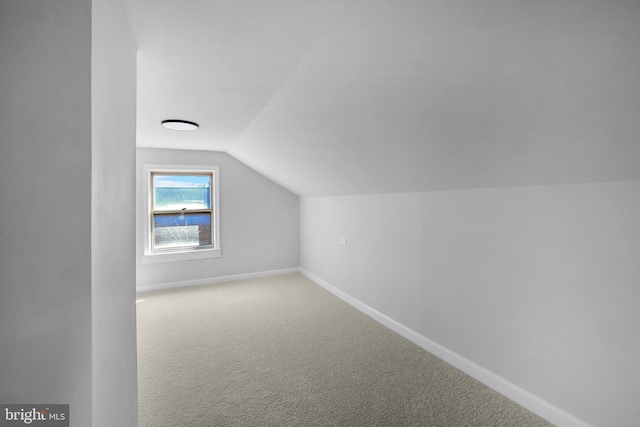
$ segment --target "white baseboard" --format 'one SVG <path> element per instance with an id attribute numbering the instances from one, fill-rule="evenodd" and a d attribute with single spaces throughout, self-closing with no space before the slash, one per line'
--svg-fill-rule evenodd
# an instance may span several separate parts
<path id="1" fill-rule="evenodd" d="M 527 409 L 559 427 L 593 427 L 587 423 L 503 378 L 405 326 L 361 302 L 301 267 L 299 271 L 305 276 L 336 296 L 392 330 L 484 384 Z"/>
<path id="2" fill-rule="evenodd" d="M 298 272 L 300 271 L 298 267 L 291 268 L 242 274 L 216 277 L 183 281 L 154 284 L 137 286 L 136 293 L 140 293 L 178 288 L 205 285 L 242 280 L 286 274 Z"/>

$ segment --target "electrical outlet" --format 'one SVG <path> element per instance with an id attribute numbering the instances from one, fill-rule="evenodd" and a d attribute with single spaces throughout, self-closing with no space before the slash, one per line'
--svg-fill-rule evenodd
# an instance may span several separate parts
<path id="1" fill-rule="evenodd" d="M 343 246 L 346 246 L 347 245 L 347 241 L 346 237 L 340 237 L 339 240 L 339 244 Z"/>

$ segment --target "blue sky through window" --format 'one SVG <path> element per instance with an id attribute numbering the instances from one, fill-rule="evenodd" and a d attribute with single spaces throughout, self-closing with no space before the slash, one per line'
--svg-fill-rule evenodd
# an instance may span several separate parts
<path id="1" fill-rule="evenodd" d="M 153 203 L 154 209 L 161 210 L 211 209 L 211 175 L 204 175 L 153 174 Z"/>
<path id="2" fill-rule="evenodd" d="M 166 175 L 154 174 L 153 178 L 154 180 L 154 188 L 210 188 L 211 175 Z"/>

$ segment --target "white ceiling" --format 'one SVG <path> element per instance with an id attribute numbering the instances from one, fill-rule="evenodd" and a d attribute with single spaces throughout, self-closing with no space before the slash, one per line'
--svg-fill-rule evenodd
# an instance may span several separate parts
<path id="1" fill-rule="evenodd" d="M 501 0 L 387 0 L 181 0 L 125 0 L 139 50 L 138 91 L 138 146 L 224 151 L 299 195 L 332 195 L 443 190 L 467 188 L 640 179 L 640 0 L 549 0 L 527 1 Z M 202 125 L 197 132 L 176 132 L 162 128 L 159 121 L 169 118 L 192 120 Z"/>

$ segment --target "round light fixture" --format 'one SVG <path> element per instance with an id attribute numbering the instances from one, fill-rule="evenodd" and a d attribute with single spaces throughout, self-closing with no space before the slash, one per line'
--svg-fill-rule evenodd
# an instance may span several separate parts
<path id="1" fill-rule="evenodd" d="M 198 129 L 199 125 L 197 123 L 183 120 L 169 119 L 171 120 L 165 120 L 161 122 L 161 125 L 168 129 L 182 131 L 190 131 Z"/>

